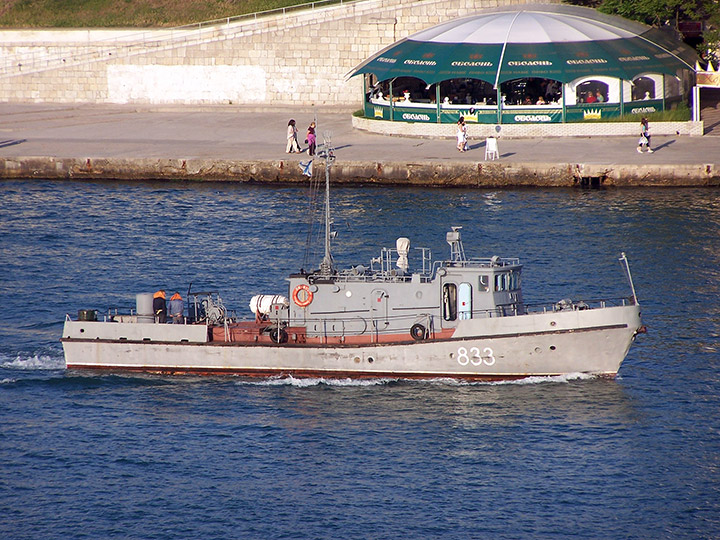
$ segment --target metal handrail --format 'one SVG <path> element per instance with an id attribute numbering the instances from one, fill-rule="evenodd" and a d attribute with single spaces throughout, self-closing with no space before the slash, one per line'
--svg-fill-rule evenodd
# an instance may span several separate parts
<path id="1" fill-rule="evenodd" d="M 112 60 L 145 54 L 150 46 L 155 46 L 157 52 L 188 44 L 194 40 L 204 40 L 207 32 L 220 30 L 222 25 L 228 26 L 245 21 L 255 23 L 259 19 L 276 15 L 287 16 L 288 12 L 302 10 L 313 11 L 321 8 L 358 2 L 363 0 L 320 0 L 318 1 L 212 20 L 169 28 L 161 28 L 125 34 L 121 37 L 116 37 L 93 41 L 92 50 L 74 55 L 57 54 L 53 55 L 38 54 L 35 50 L 24 55 L 16 55 L 0 64 L 0 77 L 14 77 L 87 63 Z M 216 37 L 217 40 L 227 39 L 230 34 L 225 33 Z M 242 32 L 244 28 L 240 27 L 235 32 Z"/>
<path id="2" fill-rule="evenodd" d="M 554 312 L 599 309 L 610 307 L 618 307 L 630 305 L 634 305 L 634 299 L 631 297 L 617 297 L 619 298 L 589 299 L 574 300 L 567 304 L 562 304 L 563 301 L 549 302 L 550 301 L 523 304 L 527 314 L 546 312 Z"/>
<path id="3" fill-rule="evenodd" d="M 351 317 L 307 318 L 291 319 L 286 316 L 272 317 L 261 323 L 266 329 L 277 328 L 310 327 L 314 325 L 321 327 L 319 338 L 331 338 L 366 335 L 371 336 L 376 340 L 382 335 L 410 333 L 412 326 L 417 323 L 424 324 L 432 336 L 437 330 L 436 321 L 442 321 L 441 307 L 437 306 L 436 310 L 432 310 L 421 313 L 381 316 L 373 316 L 369 313 L 365 316 L 356 315 Z M 613 306 L 625 306 L 634 304 L 634 297 L 615 298 L 536 303 L 528 304 L 514 303 L 499 305 L 492 309 L 476 310 L 471 311 L 471 319 L 500 318 L 545 313 L 552 313 L 600 309 Z M 258 319 L 239 318 L 233 313 L 223 319 L 220 325 L 223 329 L 225 341 L 230 342 L 232 337 L 231 326 L 235 324 L 258 322 Z M 109 308 L 104 321 L 109 320 L 109 316 L 119 314 L 119 308 Z M 388 328 L 378 323 L 390 321 L 403 324 L 393 324 Z M 207 320 L 197 322 L 207 325 Z M 362 323 L 362 329 L 358 329 L 358 323 Z M 65 320 L 72 320 L 68 314 Z M 462 319 L 460 312 L 457 318 Z M 189 324 L 186 317 L 184 323 Z M 130 308 L 131 315 L 135 312 Z"/>
<path id="4" fill-rule="evenodd" d="M 560 309 L 557 302 L 548 302 L 528 304 L 514 303 L 502 304 L 492 308 L 480 310 L 472 310 L 471 314 L 473 319 L 520 316 L 528 314 L 548 312 L 586 310 L 600 309 L 608 307 L 633 305 L 632 298 L 621 297 L 617 298 L 578 300 L 566 305 L 565 309 Z M 407 329 L 420 318 L 428 318 L 431 322 L 440 318 L 441 307 L 437 306 L 437 314 L 429 312 L 375 317 L 369 316 L 363 317 L 358 314 L 352 317 L 304 318 L 296 320 L 282 317 L 268 322 L 281 323 L 291 327 L 298 326 L 309 326 L 313 324 L 338 325 L 348 322 L 356 323 L 360 320 L 368 323 L 367 327 L 372 328 L 374 321 L 393 321 L 398 322 L 407 321 Z M 397 326 L 393 324 L 393 328 L 386 330 L 379 330 L 379 333 L 397 333 Z M 329 333 L 326 335 L 343 335 L 343 330 L 335 334 Z M 251 319 L 243 319 L 236 322 L 249 322 Z"/>

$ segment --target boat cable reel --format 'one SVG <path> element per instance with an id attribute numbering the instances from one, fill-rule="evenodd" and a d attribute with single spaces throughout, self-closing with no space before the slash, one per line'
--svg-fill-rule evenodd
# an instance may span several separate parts
<path id="1" fill-rule="evenodd" d="M 288 340 L 288 335 L 285 329 L 280 327 L 275 327 L 270 330 L 269 334 L 270 338 L 274 343 L 279 344 L 286 343 Z"/>
<path id="2" fill-rule="evenodd" d="M 412 325 L 410 329 L 410 334 L 412 338 L 416 341 L 421 341 L 427 339 L 430 335 L 430 330 L 429 330 L 432 325 L 432 318 L 427 314 L 415 320 L 418 321 Z"/>
<path id="3" fill-rule="evenodd" d="M 428 338 L 428 331 L 425 326 L 419 323 L 417 323 L 412 325 L 410 329 L 410 333 L 412 338 L 417 341 L 420 341 Z"/>
<path id="4" fill-rule="evenodd" d="M 226 309 L 219 295 L 218 295 L 216 300 L 210 295 L 202 300 L 202 305 L 208 324 L 217 324 L 223 322 L 226 316 Z"/>

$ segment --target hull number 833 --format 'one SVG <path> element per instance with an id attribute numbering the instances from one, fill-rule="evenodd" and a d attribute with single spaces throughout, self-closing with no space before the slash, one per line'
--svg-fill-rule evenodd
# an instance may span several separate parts
<path id="1" fill-rule="evenodd" d="M 488 347 L 481 350 L 477 347 L 471 347 L 469 350 L 464 347 L 459 347 L 457 353 L 457 361 L 462 367 L 471 364 L 474 366 L 479 366 L 483 364 L 490 366 L 495 365 L 495 358 L 492 349 Z"/>

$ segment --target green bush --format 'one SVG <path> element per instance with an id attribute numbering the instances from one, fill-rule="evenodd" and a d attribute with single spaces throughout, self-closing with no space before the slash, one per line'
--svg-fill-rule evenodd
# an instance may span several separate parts
<path id="1" fill-rule="evenodd" d="M 593 123 L 635 122 L 639 122 L 642 117 L 647 117 L 649 122 L 683 122 L 691 120 L 691 112 L 686 103 L 682 102 L 670 110 L 656 112 L 654 113 L 628 114 L 624 116 L 608 118 L 583 120 L 582 122 Z"/>

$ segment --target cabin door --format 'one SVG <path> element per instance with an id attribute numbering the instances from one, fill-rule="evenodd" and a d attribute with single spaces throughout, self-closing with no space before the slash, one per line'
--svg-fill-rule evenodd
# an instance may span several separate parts
<path id="1" fill-rule="evenodd" d="M 379 331 L 385 330 L 389 323 L 388 319 L 388 295 L 386 291 L 379 289 L 374 289 L 371 294 L 371 316 L 374 327 Z"/>
<path id="2" fill-rule="evenodd" d="M 459 319 L 472 319 L 472 287 L 470 283 L 460 283 L 458 290 L 458 311 Z"/>
<path id="3" fill-rule="evenodd" d="M 457 325 L 458 311 L 457 301 L 458 297 L 457 284 L 445 282 L 442 286 L 442 305 L 443 327 L 454 327 Z"/>

